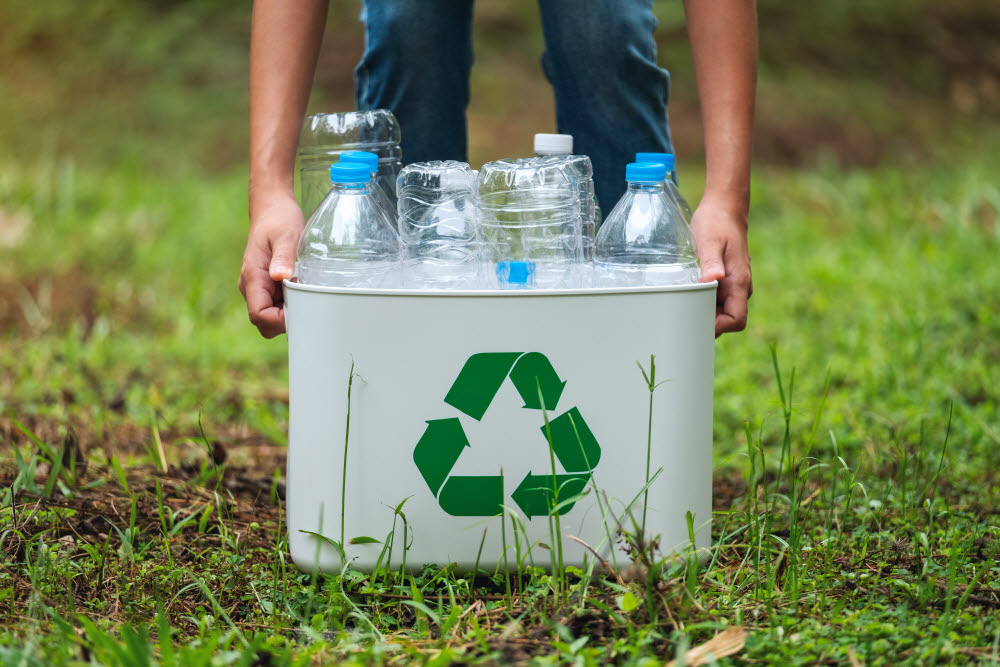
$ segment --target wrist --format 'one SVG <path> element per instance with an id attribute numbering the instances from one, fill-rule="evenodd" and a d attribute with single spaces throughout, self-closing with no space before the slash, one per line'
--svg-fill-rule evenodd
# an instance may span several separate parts
<path id="1" fill-rule="evenodd" d="M 256 212 L 271 207 L 277 203 L 296 202 L 293 183 L 290 177 L 287 181 L 275 181 L 274 179 L 258 180 L 251 176 L 248 187 L 249 210 L 252 221 Z"/>
<path id="2" fill-rule="evenodd" d="M 257 200 L 269 201 L 275 198 L 289 197 L 294 198 L 294 182 L 296 142 L 294 138 L 282 139 L 273 132 L 269 135 L 254 131 L 252 121 L 250 145 L 248 189 L 251 205 Z"/>
<path id="3" fill-rule="evenodd" d="M 748 216 L 749 204 L 749 189 L 721 189 L 717 190 L 709 188 L 705 192 L 698 207 L 705 207 L 722 212 L 730 217 L 741 220 L 745 224 Z"/>

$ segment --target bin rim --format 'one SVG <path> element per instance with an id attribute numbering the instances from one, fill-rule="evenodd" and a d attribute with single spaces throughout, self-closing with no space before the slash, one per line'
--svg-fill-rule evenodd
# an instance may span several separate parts
<path id="1" fill-rule="evenodd" d="M 490 290 L 482 289 L 456 290 L 430 289 L 366 288 L 354 288 L 308 285 L 286 279 L 282 281 L 285 288 L 295 291 L 350 295 L 379 296 L 395 296 L 444 298 L 465 297 L 494 297 L 498 298 L 572 296 L 588 296 L 702 291 L 715 290 L 719 281 L 679 285 L 625 287 L 612 287 L 561 289 Z"/>

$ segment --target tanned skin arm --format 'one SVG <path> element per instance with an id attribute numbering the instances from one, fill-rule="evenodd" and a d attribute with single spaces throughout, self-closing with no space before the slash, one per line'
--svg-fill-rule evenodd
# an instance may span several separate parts
<path id="1" fill-rule="evenodd" d="M 684 4 L 703 121 L 707 171 L 705 194 L 693 216 L 692 227 L 701 261 L 703 282 L 719 281 L 715 327 L 716 335 L 741 330 L 746 326 L 748 302 L 752 289 L 747 233 L 750 186 L 750 169 L 757 66 L 757 21 L 755 0 L 685 0 Z"/>
<path id="2" fill-rule="evenodd" d="M 256 0 L 253 5 L 250 52 L 249 225 L 248 240 L 238 285 L 246 301 L 250 320 L 267 339 L 285 332 L 281 280 L 292 277 L 298 238 L 304 226 L 304 217 L 294 197 L 294 163 L 298 137 L 308 100 L 326 20 L 329 0 Z"/>

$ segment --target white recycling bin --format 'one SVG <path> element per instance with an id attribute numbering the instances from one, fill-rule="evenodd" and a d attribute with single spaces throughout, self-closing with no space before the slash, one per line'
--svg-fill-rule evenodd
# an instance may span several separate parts
<path id="1" fill-rule="evenodd" d="M 615 568 L 628 563 L 619 529 L 633 532 L 646 512 L 646 535 L 655 536 L 663 556 L 689 546 L 689 512 L 699 550 L 710 544 L 715 283 L 673 287 L 516 291 L 414 291 L 311 287 L 286 281 L 284 293 L 289 354 L 290 410 L 287 491 L 289 546 L 293 560 L 302 570 L 340 571 L 343 556 L 356 568 L 403 564 L 411 570 L 432 564 L 492 570 L 503 563 L 513 571 L 519 553 L 525 566 L 549 567 L 554 533 L 552 497 L 559 503 L 564 564 L 580 567 L 595 560 L 592 552 L 569 536 L 583 541 Z M 637 363 L 648 369 L 655 354 L 657 388 L 654 393 L 650 428 L 650 389 Z M 650 436 L 650 483 L 646 491 L 647 443 Z M 348 387 L 353 368 L 348 421 Z"/>

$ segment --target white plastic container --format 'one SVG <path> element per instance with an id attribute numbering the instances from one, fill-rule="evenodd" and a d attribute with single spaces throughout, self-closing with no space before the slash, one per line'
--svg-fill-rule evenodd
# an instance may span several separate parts
<path id="1" fill-rule="evenodd" d="M 553 471 L 541 402 L 546 404 L 562 488 L 560 501 L 580 491 L 584 495 L 561 515 L 565 565 L 582 566 L 594 556 L 568 536 L 578 536 L 619 569 L 628 563 L 617 528 L 633 529 L 626 506 L 638 524 L 642 520 L 649 416 L 649 389 L 636 362 L 648 369 L 651 355 L 655 355 L 657 388 L 654 392 L 650 470 L 655 479 L 648 488 L 647 534 L 658 536 L 662 555 L 690 545 L 687 515 L 691 511 L 698 549 L 710 542 L 712 475 L 712 414 L 715 283 L 651 288 L 447 292 L 310 287 L 285 281 L 285 305 L 289 348 L 290 414 L 287 489 L 289 544 L 293 561 L 304 570 L 340 571 L 341 555 L 327 540 L 341 543 L 353 568 L 373 568 L 395 523 L 391 565 L 401 566 L 404 523 L 393 511 L 403 500 L 407 569 L 454 563 L 462 570 L 503 566 L 504 556 L 499 503 L 502 468 L 502 502 L 524 524 L 526 535 L 506 514 L 507 565 L 514 571 L 516 538 L 527 565 L 550 566 L 552 536 L 546 515 L 525 517 L 546 503 L 541 487 L 551 483 Z M 353 362 L 355 375 L 351 396 L 346 482 L 344 472 L 349 374 Z"/>

